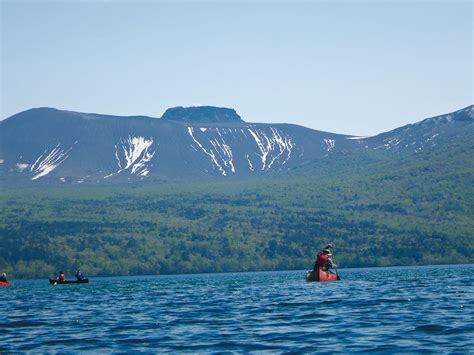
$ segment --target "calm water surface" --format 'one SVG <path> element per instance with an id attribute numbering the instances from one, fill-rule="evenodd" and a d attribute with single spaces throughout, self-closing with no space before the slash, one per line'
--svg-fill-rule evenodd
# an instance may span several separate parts
<path id="1" fill-rule="evenodd" d="M 92 278 L 90 284 L 50 286 L 47 280 L 34 280 L 14 281 L 14 286 L 0 288 L 2 311 L 0 317 L 0 352 L 32 351 L 37 352 L 73 352 L 80 351 L 123 352 L 137 351 L 148 352 L 220 352 L 224 351 L 245 352 L 253 351 L 262 352 L 396 352 L 474 353 L 474 265 L 459 266 L 404 268 L 380 268 L 340 270 L 342 281 L 330 283 L 306 283 L 303 271 L 166 276 L 150 277 Z"/>

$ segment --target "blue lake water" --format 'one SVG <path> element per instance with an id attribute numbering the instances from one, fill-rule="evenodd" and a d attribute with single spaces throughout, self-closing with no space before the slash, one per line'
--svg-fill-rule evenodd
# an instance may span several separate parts
<path id="1" fill-rule="evenodd" d="M 0 287 L 1 310 L 0 317 L 0 352 L 32 351 L 37 352 L 74 352 L 78 351 L 119 352 L 219 352 L 223 351 L 246 352 L 252 351 L 285 352 L 404 352 L 474 353 L 474 264 L 438 267 L 349 269 L 339 271 L 343 281 L 328 283 L 308 283 L 304 281 L 305 271 L 299 271 L 135 277 L 91 278 L 91 284 L 50 286 L 47 280 L 17 280 L 12 287 Z"/>

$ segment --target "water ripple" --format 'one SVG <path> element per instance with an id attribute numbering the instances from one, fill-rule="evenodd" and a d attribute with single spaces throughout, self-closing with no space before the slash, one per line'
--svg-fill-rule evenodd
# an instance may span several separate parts
<path id="1" fill-rule="evenodd" d="M 48 325 L 49 324 L 44 322 L 24 321 L 14 321 L 12 322 L 4 323 L 0 323 L 0 328 L 15 328 L 34 327 L 39 327 Z"/>
<path id="2" fill-rule="evenodd" d="M 304 279 L 305 271 L 229 274 L 215 274 L 124 278 L 94 278 L 89 285 L 51 286 L 44 280 L 16 281 L 14 287 L 0 289 L 4 310 L 0 316 L 0 330 L 2 337 L 0 352 L 153 352 L 331 352 L 416 353 L 423 352 L 446 353 L 474 353 L 474 288 L 474 265 L 462 266 L 410 268 L 391 268 L 340 270 L 343 281 L 336 283 L 307 283 Z"/>

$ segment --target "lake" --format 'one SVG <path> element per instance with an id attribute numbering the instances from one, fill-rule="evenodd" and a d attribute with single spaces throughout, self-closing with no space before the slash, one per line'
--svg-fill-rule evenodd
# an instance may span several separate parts
<path id="1" fill-rule="evenodd" d="M 340 270 L 341 282 L 309 283 L 305 281 L 305 271 L 295 271 L 128 277 L 90 278 L 90 284 L 50 286 L 47 280 L 13 280 L 14 287 L 0 287 L 2 311 L 0 317 L 0 352 L 34 351 L 39 352 L 75 351 L 122 352 L 140 351 L 145 352 L 262 352 L 401 352 L 474 353 L 474 265 L 349 269 Z"/>

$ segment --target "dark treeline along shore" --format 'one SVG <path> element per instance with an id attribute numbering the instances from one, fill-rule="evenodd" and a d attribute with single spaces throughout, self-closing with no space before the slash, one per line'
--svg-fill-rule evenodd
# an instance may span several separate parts
<path id="1" fill-rule="evenodd" d="M 468 145 L 454 142 L 449 148 L 420 153 L 416 156 L 401 156 L 386 162 L 381 155 L 342 157 L 336 161 L 322 159 L 302 168 L 277 176 L 244 181 L 183 184 L 163 183 L 137 183 L 109 186 L 44 186 L 40 189 L 30 187 L 1 190 L 0 242 L 2 246 L 0 269 L 17 278 L 53 276 L 58 270 L 72 270 L 79 268 L 89 275 L 121 275 L 295 269 L 310 268 L 315 252 L 326 242 L 334 243 L 337 261 L 340 267 L 351 267 L 474 262 L 474 170 L 474 140 Z"/>

